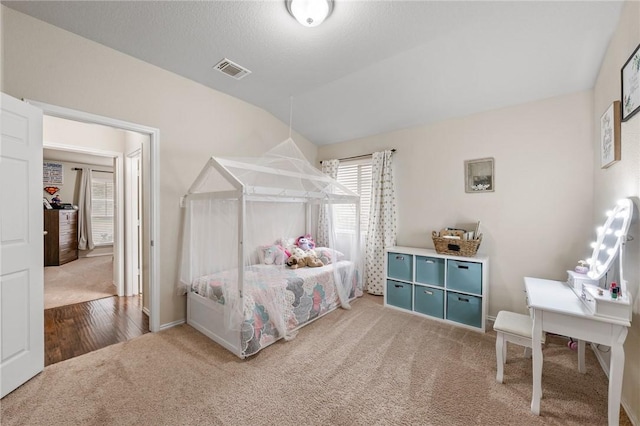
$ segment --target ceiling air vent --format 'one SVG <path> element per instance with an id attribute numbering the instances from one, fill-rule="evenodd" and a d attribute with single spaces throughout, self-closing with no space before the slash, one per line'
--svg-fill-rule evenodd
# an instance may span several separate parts
<path id="1" fill-rule="evenodd" d="M 226 58 L 225 58 L 213 67 L 215 69 L 221 72 L 238 80 L 243 78 L 252 72 L 233 62 Z"/>

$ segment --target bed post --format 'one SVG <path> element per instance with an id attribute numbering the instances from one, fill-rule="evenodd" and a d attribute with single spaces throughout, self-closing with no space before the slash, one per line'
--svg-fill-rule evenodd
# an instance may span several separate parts
<path id="1" fill-rule="evenodd" d="M 239 298 L 243 299 L 244 274 L 245 256 L 244 243 L 244 239 L 246 204 L 244 186 L 240 192 L 238 211 L 238 284 Z M 242 302 L 240 306 L 243 306 Z"/>
<path id="2" fill-rule="evenodd" d="M 361 209 L 359 199 L 354 202 L 355 203 L 356 211 L 356 231 L 355 229 L 356 240 L 355 245 L 356 243 L 356 253 L 360 253 L 361 247 L 361 226 L 360 222 L 361 218 Z"/>

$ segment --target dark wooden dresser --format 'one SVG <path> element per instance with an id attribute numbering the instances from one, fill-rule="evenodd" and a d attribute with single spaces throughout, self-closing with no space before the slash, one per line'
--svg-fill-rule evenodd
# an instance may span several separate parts
<path id="1" fill-rule="evenodd" d="M 44 229 L 47 233 L 44 237 L 44 266 L 58 266 L 74 260 L 78 259 L 77 228 L 78 226 L 76 210 L 68 210 L 54 209 L 52 210 L 44 210 Z"/>

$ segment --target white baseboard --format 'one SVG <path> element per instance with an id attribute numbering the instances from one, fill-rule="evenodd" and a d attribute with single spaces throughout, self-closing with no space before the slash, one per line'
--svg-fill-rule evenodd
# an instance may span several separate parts
<path id="1" fill-rule="evenodd" d="M 610 352 L 606 351 L 601 351 L 598 347 L 599 346 L 591 342 L 591 347 L 595 355 L 607 378 L 609 378 Z M 640 426 L 640 421 L 632 415 L 631 405 L 623 398 L 621 398 L 621 404 L 631 422 L 635 426 Z"/>
<path id="2" fill-rule="evenodd" d="M 110 253 L 94 253 L 88 254 L 81 256 L 78 257 L 82 258 L 88 258 L 106 256 L 113 256 L 113 252 L 108 252 Z"/>
<path id="3" fill-rule="evenodd" d="M 164 324 L 160 325 L 159 331 L 165 330 L 171 328 L 185 323 L 185 319 L 181 319 L 183 320 L 179 320 Z"/>
<path id="4" fill-rule="evenodd" d="M 150 312 L 148 308 L 147 307 L 143 307 L 142 310 L 142 312 L 148 316 L 148 317 L 150 316 Z"/>

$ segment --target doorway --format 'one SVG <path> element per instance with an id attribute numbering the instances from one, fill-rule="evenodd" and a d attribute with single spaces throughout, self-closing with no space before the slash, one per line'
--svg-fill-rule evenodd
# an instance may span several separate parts
<path id="1" fill-rule="evenodd" d="M 86 146 L 87 152 L 81 152 L 43 147 L 43 160 L 45 172 L 43 196 L 53 208 L 44 210 L 44 309 L 49 309 L 98 299 L 118 294 L 114 257 L 114 244 L 121 244 L 115 237 L 114 215 L 115 177 L 113 170 L 116 158 L 111 153 Z M 91 134 L 96 138 L 115 139 L 120 135 L 110 129 L 86 128 L 91 125 L 47 117 L 43 119 L 43 134 L 48 141 L 71 141 L 79 135 Z M 91 224 L 91 246 L 78 251 L 78 236 L 86 240 L 88 236 L 79 234 L 79 222 Z M 89 183 L 81 194 L 86 172 Z M 84 215 L 87 211 L 91 219 L 88 223 Z M 84 201 L 88 193 L 91 204 Z"/>
<path id="2" fill-rule="evenodd" d="M 71 210 L 45 210 L 45 217 L 71 216 L 74 220 L 60 227 L 60 248 L 64 234 L 84 243 L 59 261 L 45 262 L 44 283 L 45 307 L 45 366 L 116 343 L 136 337 L 149 331 L 149 301 L 144 299 L 142 272 L 144 244 L 143 232 L 145 221 L 143 190 L 150 183 L 144 182 L 143 145 L 149 145 L 149 135 L 92 123 L 87 123 L 44 115 L 43 120 L 43 161 L 62 175 L 56 177 L 59 186 L 46 186 L 48 192 L 58 191 L 51 197 Z M 58 229 L 45 221 L 45 227 L 56 231 L 55 235 L 45 235 L 45 260 L 47 256 L 48 239 L 58 248 Z"/>
<path id="3" fill-rule="evenodd" d="M 45 116 L 60 118 L 88 124 L 96 124 L 126 131 L 130 138 L 144 137 L 140 148 L 141 162 L 141 193 L 139 197 L 143 206 L 141 215 L 143 219 L 138 233 L 139 249 L 142 253 L 139 266 L 145 303 L 144 309 L 148 313 L 149 331 L 155 332 L 160 330 L 160 317 L 159 312 L 160 304 L 158 262 L 159 248 L 158 244 L 159 174 L 159 130 L 154 128 L 47 104 L 27 99 L 27 102 L 43 110 Z M 118 284 L 118 295 L 125 295 L 125 242 L 124 179 L 118 179 L 116 185 L 116 191 L 122 198 L 116 200 L 118 212 L 116 216 L 121 219 L 115 226 L 115 238 L 122 243 L 121 248 L 114 244 L 114 273 L 114 279 Z M 114 174 L 124 176 L 124 158 L 123 151 L 115 151 Z M 44 140 L 44 146 L 61 148 L 61 144 L 57 144 Z M 83 150 L 75 145 L 66 149 Z M 126 235 L 132 235 L 128 231 Z"/>

